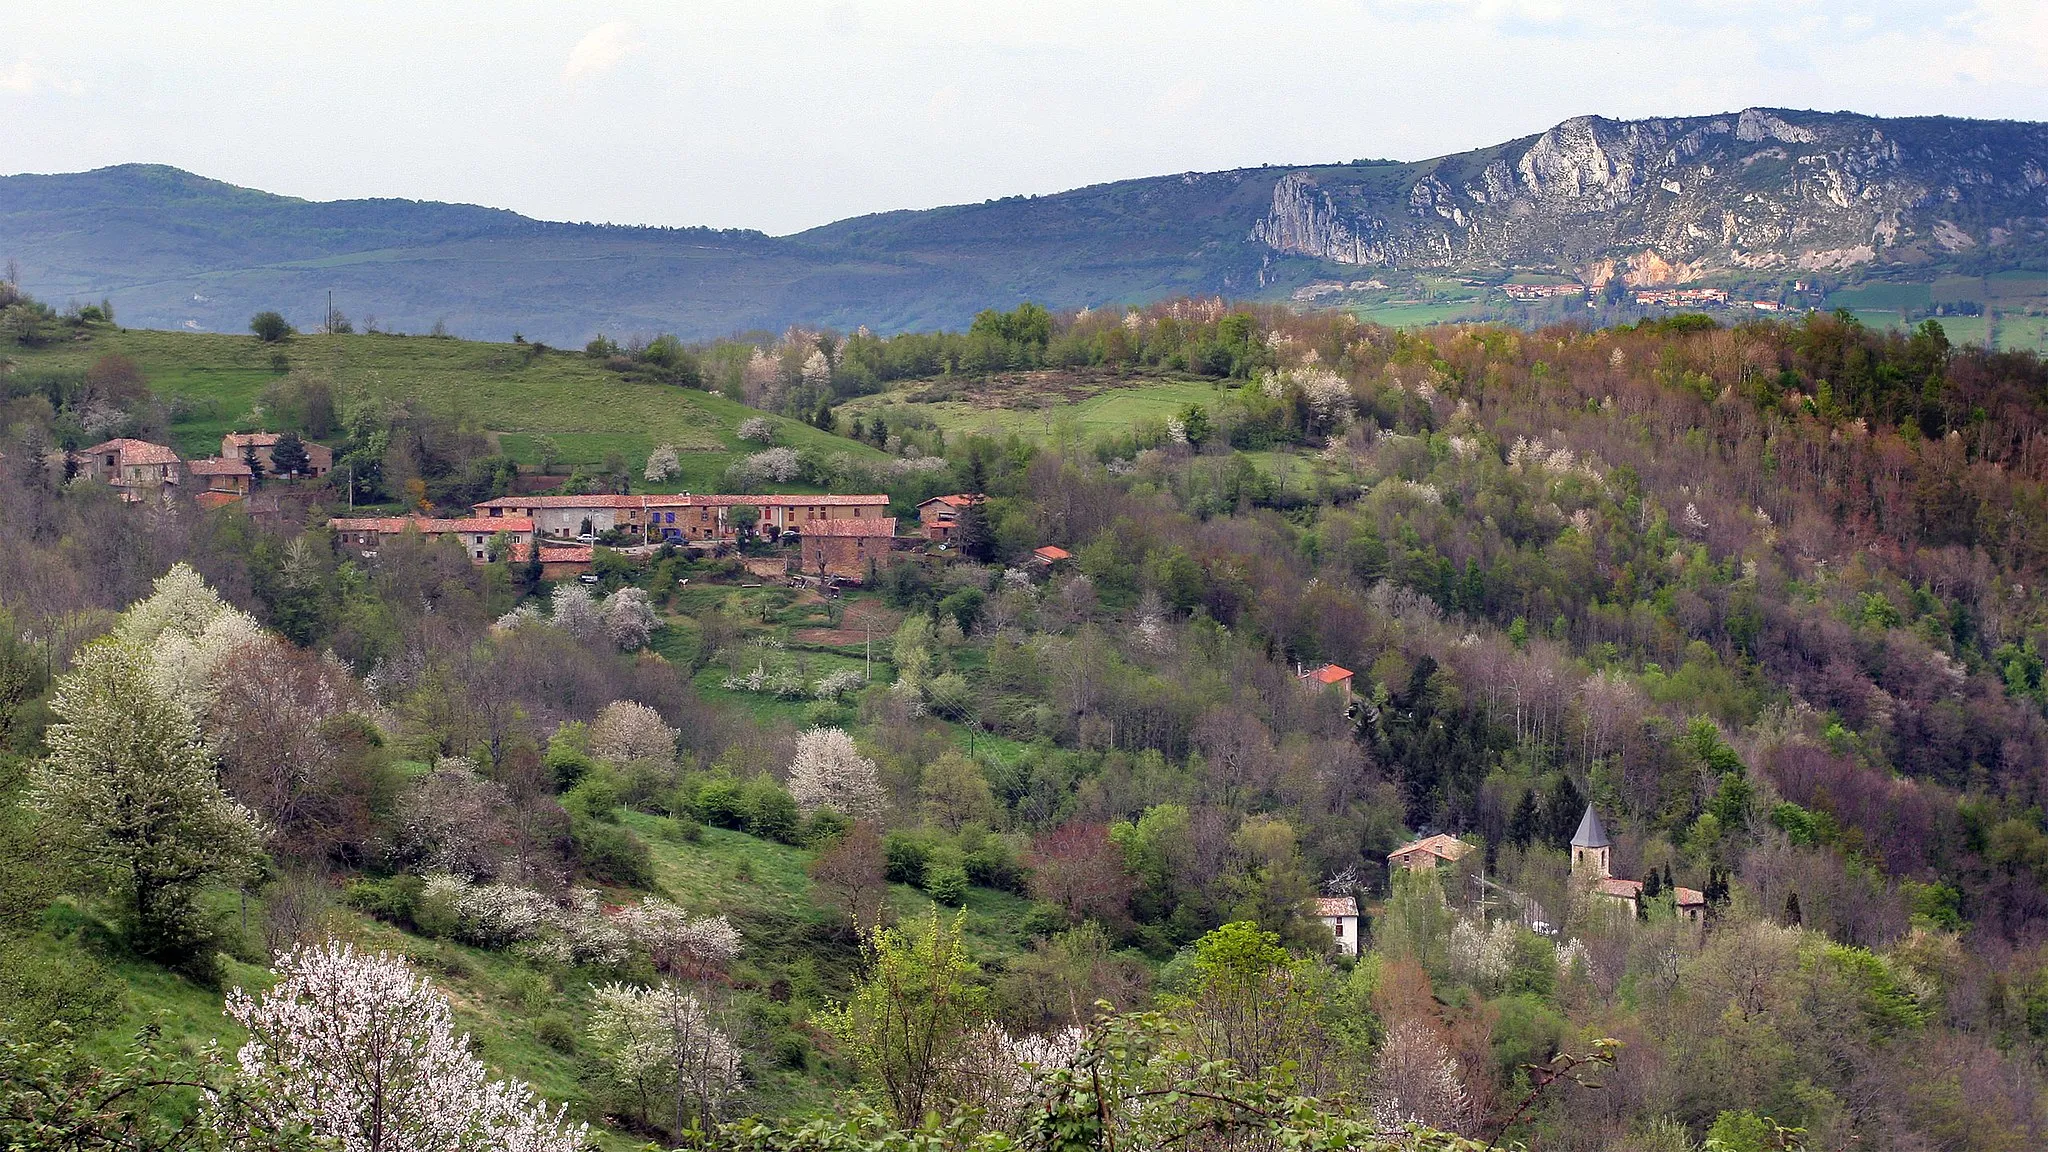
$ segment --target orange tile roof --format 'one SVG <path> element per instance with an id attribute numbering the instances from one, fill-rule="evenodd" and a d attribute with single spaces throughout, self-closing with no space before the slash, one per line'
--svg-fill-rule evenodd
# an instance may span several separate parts
<path id="1" fill-rule="evenodd" d="M 230 433 L 223 438 L 228 446 L 239 449 L 245 447 L 274 447 L 280 437 L 280 434 L 258 432 L 260 433 Z"/>
<path id="2" fill-rule="evenodd" d="M 889 496 L 878 494 L 848 495 L 826 494 L 813 495 L 791 494 L 768 494 L 748 495 L 726 494 L 678 494 L 674 495 L 650 495 L 643 498 L 649 508 L 751 505 L 759 507 L 820 506 L 886 506 L 889 502 Z"/>
<path id="3" fill-rule="evenodd" d="M 1643 885 L 1640 881 L 1629 880 L 1609 877 L 1600 879 L 1596 885 L 1596 890 L 1606 895 L 1629 899 L 1638 899 Z"/>
<path id="4" fill-rule="evenodd" d="M 1066 550 L 1056 546 L 1043 546 L 1034 550 L 1034 555 L 1048 561 L 1058 561 L 1070 559 L 1072 555 Z"/>
<path id="5" fill-rule="evenodd" d="M 935 503 L 941 503 L 951 507 L 964 508 L 983 501 L 984 497 L 978 494 L 949 494 L 930 498 L 920 503 L 919 508 Z"/>
<path id="6" fill-rule="evenodd" d="M 836 519 L 820 519 L 792 526 L 790 530 L 803 537 L 893 537 L 895 533 L 895 517 L 867 519 L 854 518 Z"/>
<path id="7" fill-rule="evenodd" d="M 1325 664 L 1320 668 L 1308 674 L 1308 678 L 1313 678 L 1325 685 L 1334 685 L 1353 677 L 1353 672 L 1334 664 Z"/>
<path id="8" fill-rule="evenodd" d="M 1348 896 L 1343 897 L 1320 897 L 1315 900 L 1315 915 L 1323 917 L 1352 916 L 1357 917 L 1359 912 L 1355 899 Z"/>
<path id="9" fill-rule="evenodd" d="M 1704 906 L 1706 902 L 1704 894 L 1700 891 L 1680 886 L 1675 886 L 1675 901 L 1678 907 Z"/>
<path id="10" fill-rule="evenodd" d="M 81 455 L 101 455 L 111 452 L 118 454 L 119 466 L 177 464 L 181 460 L 170 447 L 132 438 L 116 438 L 101 443 L 85 450 Z"/>
<path id="11" fill-rule="evenodd" d="M 502 497 L 474 504 L 475 509 L 499 508 L 506 509 L 532 508 L 537 509 L 566 508 L 638 508 L 643 506 L 647 497 L 613 494 L 589 494 L 585 495 L 547 495 Z"/>
<path id="12" fill-rule="evenodd" d="M 409 516 L 329 519 L 329 527 L 342 531 L 371 532 L 387 535 L 399 534 L 414 528 L 423 534 L 521 532 L 532 532 L 532 520 L 524 517 L 475 517 L 456 519 Z"/>
<path id="13" fill-rule="evenodd" d="M 187 468 L 195 476 L 251 476 L 252 472 L 247 463 L 241 459 L 206 458 L 188 462 Z"/>
<path id="14" fill-rule="evenodd" d="M 1418 850 L 1425 851 L 1444 860 L 1455 861 L 1470 853 L 1474 846 L 1447 834 L 1438 834 L 1411 842 L 1389 854 L 1389 859 L 1410 854 Z"/>

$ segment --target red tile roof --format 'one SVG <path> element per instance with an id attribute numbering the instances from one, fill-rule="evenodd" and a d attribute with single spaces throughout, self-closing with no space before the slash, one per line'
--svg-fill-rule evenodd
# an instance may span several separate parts
<path id="1" fill-rule="evenodd" d="M 274 447 L 280 437 L 280 434 L 258 432 L 260 433 L 229 433 L 224 438 L 224 442 L 227 446 L 238 450 L 245 447 Z"/>
<path id="2" fill-rule="evenodd" d="M 1355 918 L 1360 914 L 1354 897 L 1320 897 L 1315 900 L 1315 915 L 1322 917 L 1350 916 Z"/>
<path id="3" fill-rule="evenodd" d="M 1675 886 L 1675 902 L 1678 907 L 1687 907 L 1704 906 L 1706 902 L 1703 892 L 1681 886 Z"/>
<path id="4" fill-rule="evenodd" d="M 1640 897 L 1642 882 L 1609 877 L 1600 879 L 1596 885 L 1596 890 L 1606 895 L 1633 900 Z"/>
<path id="5" fill-rule="evenodd" d="M 145 441 L 129 438 L 115 438 L 84 450 L 82 455 L 103 455 L 110 452 L 118 454 L 118 466 L 178 464 L 181 460 L 171 448 Z"/>
<path id="6" fill-rule="evenodd" d="M 922 508 L 929 504 L 940 503 L 956 508 L 965 508 L 980 502 L 985 498 L 978 494 L 949 494 L 933 497 L 920 503 L 917 507 Z"/>
<path id="7" fill-rule="evenodd" d="M 251 476 L 252 472 L 247 463 L 241 459 L 208 458 L 190 461 L 187 466 L 190 473 L 195 476 Z"/>
<path id="8" fill-rule="evenodd" d="M 1034 550 L 1034 555 L 1049 562 L 1063 561 L 1071 558 L 1071 554 L 1065 549 L 1055 546 L 1043 546 Z"/>
<path id="9" fill-rule="evenodd" d="M 411 528 L 425 534 L 465 533 L 495 534 L 500 531 L 530 533 L 533 529 L 532 520 L 524 517 L 475 517 L 454 519 L 413 516 L 394 517 L 334 518 L 328 522 L 330 527 L 343 532 L 373 532 L 384 535 L 400 534 Z"/>
<path id="10" fill-rule="evenodd" d="M 1438 834 L 1409 843 L 1389 854 L 1389 859 L 1410 854 L 1418 850 L 1425 851 L 1444 860 L 1455 861 L 1472 852 L 1473 846 L 1447 834 Z"/>
<path id="11" fill-rule="evenodd" d="M 645 496 L 607 494 L 508 496 L 473 504 L 474 509 L 499 508 L 503 509 L 598 508 L 638 508 L 644 506 Z"/>
<path id="12" fill-rule="evenodd" d="M 790 530 L 803 537 L 893 537 L 895 533 L 895 517 L 869 519 L 853 518 L 815 520 L 792 526 Z"/>
<path id="13" fill-rule="evenodd" d="M 819 506 L 886 506 L 889 502 L 889 496 L 878 494 L 848 495 L 826 494 L 815 495 L 785 494 L 738 495 L 732 494 L 678 494 L 674 495 L 650 495 L 643 498 L 649 508 L 752 505 L 758 507 Z"/>
<path id="14" fill-rule="evenodd" d="M 1353 678 L 1354 672 L 1334 664 L 1325 664 L 1320 668 L 1306 674 L 1306 678 L 1312 678 L 1325 685 L 1334 685 Z"/>

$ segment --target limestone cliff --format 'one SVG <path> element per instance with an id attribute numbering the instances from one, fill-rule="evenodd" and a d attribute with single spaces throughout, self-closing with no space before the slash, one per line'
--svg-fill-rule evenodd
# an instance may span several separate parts
<path id="1" fill-rule="evenodd" d="M 1533 138 L 1433 161 L 1298 170 L 1277 179 L 1268 212 L 1251 227 L 1250 239 L 1275 251 L 1350 264 L 1408 268 L 1501 266 L 1569 272 L 1597 285 L 1618 274 L 1631 284 L 1682 283 L 1721 271 L 1762 270 L 1845 272 L 1886 264 L 1924 264 L 1998 248 L 2035 251 L 2048 243 L 2048 124 L 1927 119 L 1897 119 L 1753 109 L 1730 115 L 1623 122 L 1596 117 L 1573 118 Z"/>

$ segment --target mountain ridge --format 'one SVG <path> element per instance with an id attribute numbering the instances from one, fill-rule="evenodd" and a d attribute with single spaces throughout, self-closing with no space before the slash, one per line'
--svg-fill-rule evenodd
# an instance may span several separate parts
<path id="1" fill-rule="evenodd" d="M 895 330 L 960 325 L 978 309 L 1034 299 L 1059 308 L 1135 302 L 1183 292 L 1272 297 L 1327 274 L 1370 268 L 1400 273 L 1554 274 L 1599 287 L 1616 278 L 1634 286 L 1819 276 L 1848 280 L 2048 266 L 2048 124 L 1754 108 L 1728 114 L 1624 120 L 1582 115 L 1507 142 L 1424 160 L 1256 167 L 1122 179 L 1044 195 L 866 214 L 792 233 L 542 221 L 502 208 L 397 198 L 317 201 L 262 192 L 161 165 L 118 165 L 83 173 L 0 176 L 0 257 L 19 260 L 26 288 L 52 298 L 113 298 L 125 323 L 235 331 L 256 308 L 279 307 L 302 325 L 319 322 L 331 289 L 343 311 L 415 331 L 440 320 L 465 333 L 576 342 L 597 331 L 709 335 L 803 324 Z"/>

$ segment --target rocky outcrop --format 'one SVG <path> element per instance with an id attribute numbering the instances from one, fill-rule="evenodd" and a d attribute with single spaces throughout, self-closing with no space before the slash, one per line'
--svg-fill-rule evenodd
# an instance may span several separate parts
<path id="1" fill-rule="evenodd" d="M 1632 285 L 1682 283 L 1720 272 L 1776 269 L 1844 272 L 1872 265 L 1941 261 L 1992 247 L 2048 248 L 2048 124 L 1930 119 L 1897 120 L 1751 108 L 1733 115 L 1620 122 L 1594 117 L 1570 119 L 1533 138 L 1492 149 L 1413 164 L 1299 170 L 1277 180 L 1268 212 L 1251 227 L 1250 238 L 1276 251 L 1347 264 L 1393 267 L 1506 267 L 1575 273 L 1593 284 L 1618 274 Z"/>

